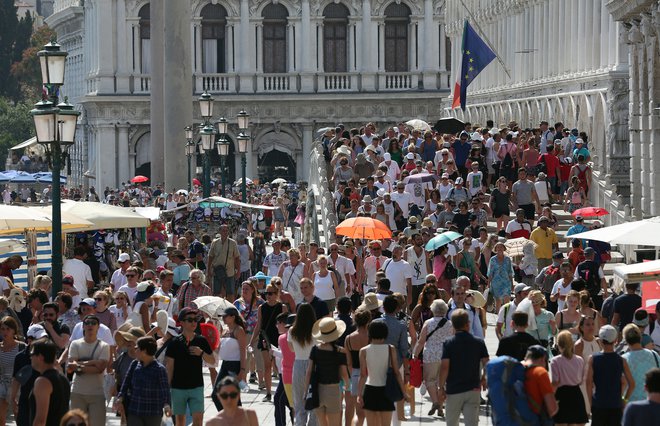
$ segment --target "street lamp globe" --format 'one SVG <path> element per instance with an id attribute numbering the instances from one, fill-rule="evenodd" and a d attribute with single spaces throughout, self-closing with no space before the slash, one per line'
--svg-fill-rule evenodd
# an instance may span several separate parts
<path id="1" fill-rule="evenodd" d="M 215 132 L 213 126 L 209 125 L 205 125 L 200 132 L 202 149 L 206 152 L 212 150 L 215 140 Z"/>
<path id="2" fill-rule="evenodd" d="M 186 155 L 189 157 L 195 155 L 196 151 L 196 144 L 191 140 L 187 142 L 186 147 Z"/>
<path id="3" fill-rule="evenodd" d="M 190 126 L 184 127 L 185 137 L 188 141 L 191 141 L 193 137 L 193 128 Z"/>
<path id="4" fill-rule="evenodd" d="M 64 102 L 58 104 L 57 108 L 59 111 L 57 121 L 58 119 L 58 128 L 60 145 L 69 146 L 75 144 L 75 135 L 77 127 L 77 120 L 81 112 L 75 110 L 73 106 L 69 103 L 66 97 Z"/>
<path id="5" fill-rule="evenodd" d="M 222 117 L 216 122 L 217 128 L 217 130 L 219 134 L 227 134 L 228 132 L 228 121 L 226 118 Z"/>
<path id="6" fill-rule="evenodd" d="M 218 142 L 216 146 L 217 147 L 218 155 L 224 158 L 224 157 L 228 156 L 229 152 L 229 144 L 227 140 L 223 137 Z"/>
<path id="7" fill-rule="evenodd" d="M 41 101 L 36 104 L 34 109 L 30 112 L 33 118 L 36 134 L 37 142 L 41 144 L 49 144 L 56 141 L 57 117 L 58 110 L 54 107 L 52 103 L 48 101 Z"/>
<path id="8" fill-rule="evenodd" d="M 53 85 L 60 86 L 64 84 L 65 68 L 66 58 L 69 53 L 59 50 L 61 46 L 54 41 L 52 41 L 45 45 L 43 50 L 42 50 L 37 53 L 40 63 L 42 78 L 42 83 L 46 85 Z"/>
<path id="9" fill-rule="evenodd" d="M 208 119 L 212 117 L 213 113 L 213 107 L 214 99 L 208 92 L 204 92 L 199 98 L 200 111 L 202 118 Z"/>
<path id="10" fill-rule="evenodd" d="M 244 154 L 248 152 L 248 144 L 250 137 L 244 133 L 240 133 L 237 137 L 238 147 L 239 153 Z"/>
<path id="11" fill-rule="evenodd" d="M 239 129 L 244 130 L 248 128 L 249 126 L 249 119 L 250 115 L 244 110 L 242 110 L 237 114 L 237 118 L 238 124 Z"/>

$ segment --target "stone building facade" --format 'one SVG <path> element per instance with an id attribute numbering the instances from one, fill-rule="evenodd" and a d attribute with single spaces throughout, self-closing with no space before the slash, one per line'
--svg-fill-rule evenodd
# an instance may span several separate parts
<path id="1" fill-rule="evenodd" d="M 69 52 L 67 80 L 62 92 L 83 111 L 77 143 L 73 149 L 73 181 L 99 187 L 116 187 L 135 174 L 149 174 L 154 182 L 165 182 L 167 189 L 187 185 L 184 126 L 201 122 L 197 98 L 206 90 L 216 98 L 213 121 L 223 116 L 230 120 L 229 139 L 236 142 L 236 114 L 244 108 L 251 116 L 250 134 L 252 138 L 247 157 L 247 176 L 265 179 L 277 175 L 306 181 L 315 129 L 340 123 L 355 127 L 374 120 L 380 129 L 402 120 L 417 118 L 434 121 L 442 115 L 442 102 L 449 94 L 451 62 L 451 42 L 446 33 L 444 0 L 199 0 L 175 1 L 121 0 L 57 0 L 47 23 L 57 31 L 60 44 Z M 229 173 L 231 179 L 240 177 L 240 156 L 235 142 L 230 150 Z M 215 153 L 210 158 L 215 171 L 221 162 Z M 193 167 L 202 165 L 202 155 L 193 160 Z"/>

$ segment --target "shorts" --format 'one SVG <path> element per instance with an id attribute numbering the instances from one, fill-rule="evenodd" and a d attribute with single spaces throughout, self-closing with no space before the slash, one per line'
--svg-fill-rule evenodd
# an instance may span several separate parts
<path id="1" fill-rule="evenodd" d="M 493 217 L 497 219 L 501 218 L 503 216 L 510 216 L 510 210 L 508 209 L 504 210 L 497 210 L 493 211 Z"/>
<path id="2" fill-rule="evenodd" d="M 173 415 L 186 415 L 186 408 L 189 407 L 191 413 L 204 413 L 204 399 L 203 386 L 190 389 L 182 389 L 172 388 L 171 391 L 172 411 Z"/>
<path id="3" fill-rule="evenodd" d="M 431 383 L 435 383 L 439 380 L 441 362 L 439 361 L 437 362 L 424 362 L 423 367 L 423 374 L 424 382 Z"/>
<path id="4" fill-rule="evenodd" d="M 363 400 L 364 402 L 363 406 L 364 410 L 381 412 L 394 411 L 395 409 L 394 404 L 386 395 L 385 390 L 385 386 L 380 387 L 368 385 L 365 385 Z"/>
<path id="5" fill-rule="evenodd" d="M 360 375 L 360 369 L 358 368 L 353 368 L 351 372 L 350 381 L 351 379 L 351 387 L 350 391 L 352 396 L 357 397 L 358 395 L 358 391 Z"/>
<path id="6" fill-rule="evenodd" d="M 340 388 L 338 383 L 333 384 L 319 384 L 318 388 L 320 405 L 317 409 L 325 410 L 325 413 L 332 414 L 338 414 L 342 412 L 342 400 Z"/>
<path id="7" fill-rule="evenodd" d="M 536 209 L 534 204 L 533 203 L 531 204 L 519 205 L 519 208 L 523 209 L 525 212 L 525 218 L 529 220 L 533 220 L 535 219 Z"/>
<path id="8" fill-rule="evenodd" d="M 235 281 L 236 281 L 234 276 L 227 276 L 224 274 L 219 274 L 218 271 L 220 269 L 224 269 L 224 267 L 221 268 L 215 267 L 214 268 L 212 287 L 213 294 L 221 294 L 224 286 L 227 295 L 235 295 Z"/>

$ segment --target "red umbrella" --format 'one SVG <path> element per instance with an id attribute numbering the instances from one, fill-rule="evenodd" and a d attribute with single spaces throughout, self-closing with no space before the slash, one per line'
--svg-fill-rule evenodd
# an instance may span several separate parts
<path id="1" fill-rule="evenodd" d="M 143 183 L 149 181 L 149 178 L 145 177 L 147 176 L 138 175 L 134 177 L 131 180 L 132 183 Z"/>
<path id="2" fill-rule="evenodd" d="M 200 181 L 198 180 L 200 179 L 194 178 L 192 180 L 193 185 L 200 186 L 202 185 Z"/>
<path id="3" fill-rule="evenodd" d="M 579 215 L 583 217 L 597 217 L 607 215 L 610 213 L 606 209 L 598 207 L 586 207 L 575 210 L 572 214 L 575 217 Z"/>

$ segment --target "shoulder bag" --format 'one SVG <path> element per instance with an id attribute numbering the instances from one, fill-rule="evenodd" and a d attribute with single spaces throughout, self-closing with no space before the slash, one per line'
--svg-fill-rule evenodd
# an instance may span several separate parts
<path id="1" fill-rule="evenodd" d="M 311 376 L 309 386 L 306 393 L 305 400 L 305 410 L 312 410 L 320 407 L 320 399 L 318 389 L 318 381 L 317 377 L 318 373 L 318 367 L 316 361 L 311 361 L 314 362 L 314 367 Z M 316 354 L 316 345 L 314 345 L 310 353 L 310 357 Z"/>
<path id="2" fill-rule="evenodd" d="M 399 401 L 403 399 L 403 393 L 400 386 L 396 375 L 399 373 L 393 369 L 391 365 L 391 351 L 393 347 L 392 345 L 388 345 L 388 364 L 386 381 L 385 390 L 385 395 L 390 401 L 394 403 Z"/>

